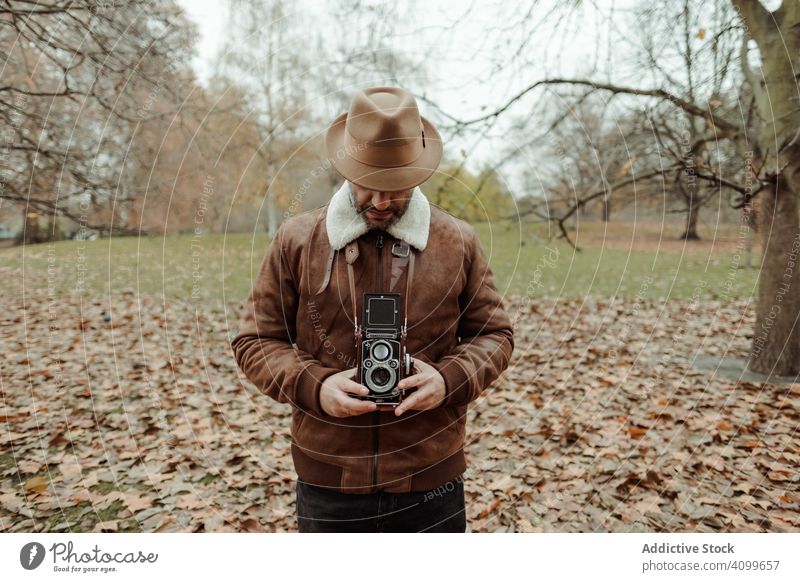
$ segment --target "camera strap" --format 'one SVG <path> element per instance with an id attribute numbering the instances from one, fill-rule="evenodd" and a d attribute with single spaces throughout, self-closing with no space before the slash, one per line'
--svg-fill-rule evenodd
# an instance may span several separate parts
<path id="1" fill-rule="evenodd" d="M 404 300 L 404 316 L 407 317 L 408 309 L 408 299 L 410 295 L 410 288 L 414 270 L 414 259 L 415 255 L 413 250 L 408 243 L 404 242 L 394 244 L 392 248 L 392 259 L 390 291 L 393 291 L 396 284 L 402 274 L 403 270 L 407 270 L 406 283 L 406 288 Z"/>
<path id="2" fill-rule="evenodd" d="M 397 282 L 395 273 L 401 274 L 405 270 L 407 271 L 406 282 L 406 288 L 404 300 L 404 317 L 407 317 L 408 309 L 408 303 L 414 271 L 414 265 L 415 253 L 408 243 L 403 242 L 399 243 L 395 243 L 392 248 L 392 284 L 389 291 Z M 359 255 L 357 241 L 353 241 L 346 246 L 346 258 L 348 274 L 348 280 L 352 307 L 352 311 L 354 318 L 358 315 L 357 302 L 357 298 L 355 286 L 355 277 L 353 264 Z"/>
<path id="3" fill-rule="evenodd" d="M 353 314 L 353 321 L 357 322 L 357 302 L 355 290 L 355 281 L 353 264 L 359 255 L 357 240 L 355 240 L 346 245 L 346 260 L 347 264 L 348 278 Z"/>
<path id="4" fill-rule="evenodd" d="M 331 247 L 327 261 L 325 275 L 322 283 L 319 289 L 316 294 L 318 295 L 324 291 L 327 287 L 329 283 L 335 257 L 338 251 L 332 247 Z"/>

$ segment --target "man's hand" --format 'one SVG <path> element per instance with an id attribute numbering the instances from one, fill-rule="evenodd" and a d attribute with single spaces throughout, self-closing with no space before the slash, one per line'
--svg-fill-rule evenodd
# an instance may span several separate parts
<path id="1" fill-rule="evenodd" d="M 395 410 L 395 415 L 398 416 L 410 409 L 417 410 L 427 410 L 437 407 L 444 401 L 446 394 L 446 386 L 443 378 L 436 368 L 421 360 L 415 358 L 414 365 L 417 373 L 402 379 L 397 386 L 402 390 L 416 386 L 417 390 L 405 399 Z"/>
<path id="2" fill-rule="evenodd" d="M 348 417 L 362 414 L 376 410 L 377 406 L 375 402 L 357 399 L 348 394 L 365 395 L 369 393 L 368 388 L 354 381 L 356 368 L 352 368 L 327 377 L 322 384 L 320 390 L 320 404 L 324 412 L 335 417 Z"/>

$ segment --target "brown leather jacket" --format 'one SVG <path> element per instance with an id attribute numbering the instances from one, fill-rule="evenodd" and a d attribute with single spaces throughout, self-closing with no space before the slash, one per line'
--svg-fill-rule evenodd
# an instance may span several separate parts
<path id="1" fill-rule="evenodd" d="M 423 491 L 433 489 L 462 474 L 466 468 L 464 445 L 467 406 L 506 369 L 514 346 L 512 324 L 502 304 L 485 254 L 473 227 L 434 206 L 416 188 L 409 209 L 393 230 L 365 232 L 364 224 L 346 220 L 353 207 L 344 203 L 341 188 L 328 205 L 285 219 L 269 247 L 252 290 L 245 303 L 237 333 L 231 342 L 238 366 L 260 391 L 280 402 L 292 403 L 292 455 L 296 472 L 302 481 L 351 493 Z M 327 376 L 356 365 L 353 319 L 344 247 L 348 242 L 353 263 L 359 310 L 362 292 L 374 291 L 379 252 L 382 259 L 385 291 L 404 292 L 406 273 L 399 277 L 390 269 L 392 244 L 398 240 L 400 235 L 416 249 L 409 308 L 407 346 L 411 355 L 436 367 L 446 383 L 446 399 L 438 408 L 424 411 L 409 410 L 400 417 L 384 410 L 346 418 L 333 418 L 320 408 L 320 385 Z M 329 253 L 334 256 L 328 278 Z"/>

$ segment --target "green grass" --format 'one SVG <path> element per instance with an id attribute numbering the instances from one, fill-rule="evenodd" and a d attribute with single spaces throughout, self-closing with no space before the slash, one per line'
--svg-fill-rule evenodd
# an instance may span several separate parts
<path id="1" fill-rule="evenodd" d="M 114 483 L 106 482 L 102 482 L 97 484 L 90 487 L 93 492 L 101 495 L 105 495 L 116 489 L 116 485 Z"/>
<path id="2" fill-rule="evenodd" d="M 120 512 L 126 508 L 122 501 L 116 500 L 103 509 L 98 509 L 96 512 L 96 521 L 98 522 L 111 521 L 117 519 Z"/>
<path id="3" fill-rule="evenodd" d="M 578 252 L 567 243 L 548 239 L 543 227 L 511 224 L 476 225 L 487 254 L 490 258 L 498 287 L 505 293 L 541 296 L 581 297 L 586 296 L 661 299 L 665 297 L 730 300 L 754 295 L 757 276 L 757 269 L 737 267 L 735 227 L 723 228 L 700 243 L 677 242 L 676 232 L 665 232 L 657 225 L 584 223 L 574 235 L 583 250 Z M 85 289 L 88 293 L 147 293 L 196 302 L 204 307 L 224 301 L 242 301 L 249 291 L 269 242 L 265 233 L 158 237 L 120 237 L 90 241 L 71 241 L 0 249 L 0 270 L 13 293 L 24 290 L 59 293 Z M 737 262 L 744 263 L 744 250 Z"/>
<path id="4" fill-rule="evenodd" d="M 646 232 L 633 236 L 631 225 L 612 225 L 613 239 L 598 222 L 583 230 L 578 237 L 571 231 L 570 236 L 578 240 L 579 250 L 561 240 L 548 240 L 544 228 L 529 227 L 521 232 L 517 226 L 504 227 L 476 226 L 496 277 L 498 288 L 507 293 L 538 297 L 542 296 L 581 297 L 585 296 L 654 299 L 713 299 L 727 301 L 753 296 L 756 290 L 757 268 L 747 268 L 744 250 L 738 252 L 731 236 L 697 243 L 679 241 L 676 236 L 659 240 Z M 752 264 L 757 264 L 759 256 L 753 255 Z"/>
<path id="5" fill-rule="evenodd" d="M 5 453 L 0 455 L 0 472 L 4 472 L 8 469 L 16 465 L 15 457 L 11 454 Z"/>

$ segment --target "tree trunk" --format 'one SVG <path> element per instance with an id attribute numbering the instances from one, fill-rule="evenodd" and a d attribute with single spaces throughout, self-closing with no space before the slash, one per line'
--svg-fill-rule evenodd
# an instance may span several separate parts
<path id="1" fill-rule="evenodd" d="M 746 204 L 743 210 L 744 215 L 743 219 L 747 226 L 746 243 L 746 259 L 745 266 L 749 269 L 753 267 L 753 241 L 757 230 L 755 220 L 757 219 L 757 215 L 754 202 L 752 202 Z"/>
<path id="2" fill-rule="evenodd" d="M 800 87 L 794 69 L 793 58 L 800 53 L 800 2 L 784 0 L 778 9 L 771 12 L 757 0 L 731 0 L 742 20 L 745 31 L 757 44 L 761 59 L 761 75 L 750 79 L 762 127 L 758 133 L 754 156 L 768 180 L 767 187 L 759 195 L 758 228 L 762 241 L 762 256 L 756 312 L 756 322 L 748 367 L 753 371 L 775 375 L 794 375 L 800 372 L 800 254 L 800 211 L 797 198 L 800 193 L 800 144 L 797 137 L 797 129 L 800 125 L 800 108 L 796 107 Z"/>
<path id="3" fill-rule="evenodd" d="M 759 230 L 762 237 L 763 253 L 759 282 L 756 322 L 750 356 L 749 368 L 755 372 L 791 375 L 800 372 L 800 283 L 800 224 L 798 220 L 797 192 L 792 190 L 782 178 L 771 192 L 762 192 Z"/>
<path id="4" fill-rule="evenodd" d="M 279 215 L 280 209 L 275 199 L 275 194 L 270 190 L 267 195 L 266 203 L 267 221 L 267 231 L 269 239 L 273 239 L 280 225 L 281 221 Z"/>
<path id="5" fill-rule="evenodd" d="M 23 221 L 23 228 L 17 237 L 16 243 L 23 245 L 34 244 L 40 242 L 40 228 L 38 218 L 38 213 L 28 210 L 27 207 L 22 207 Z"/>
<path id="6" fill-rule="evenodd" d="M 60 224 L 58 220 L 58 216 L 55 210 L 50 215 L 49 227 L 48 225 L 45 241 L 50 242 L 63 240 L 63 236 L 61 230 Z"/>
<path id="7" fill-rule="evenodd" d="M 686 240 L 701 240 L 697 232 L 697 226 L 699 215 L 699 206 L 695 200 L 690 200 L 687 216 L 686 227 L 684 232 L 679 239 Z"/>
<path id="8" fill-rule="evenodd" d="M 694 174 L 694 171 L 684 170 L 677 173 L 675 181 L 677 190 L 682 197 L 686 204 L 686 226 L 684 232 L 680 235 L 679 240 L 699 240 L 700 238 L 697 232 L 697 226 L 700 210 L 699 197 L 697 193 L 697 180 Z M 685 177 L 686 183 L 683 182 Z"/>

